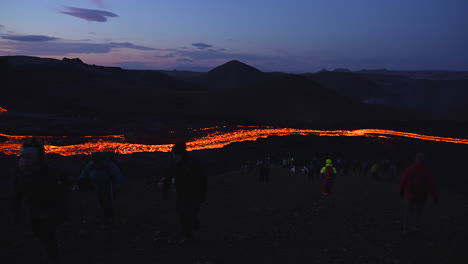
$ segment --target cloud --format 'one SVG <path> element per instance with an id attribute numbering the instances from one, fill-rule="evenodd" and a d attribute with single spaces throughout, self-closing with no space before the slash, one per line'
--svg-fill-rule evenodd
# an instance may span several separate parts
<path id="1" fill-rule="evenodd" d="M 123 48 L 146 51 L 159 50 L 154 48 L 135 45 L 131 43 L 116 43 L 112 42 L 99 44 L 99 43 L 64 42 L 62 41 L 34 42 L 21 41 L 17 42 L 0 42 L 0 54 L 19 55 L 37 55 L 35 56 L 44 55 L 55 56 L 71 54 L 89 54 L 93 53 L 98 54 L 108 53 L 115 49 Z"/>
<path id="2" fill-rule="evenodd" d="M 104 5 L 104 1 L 102 0 L 91 0 L 91 2 L 95 5 L 100 8 L 104 8 L 105 7 Z"/>
<path id="3" fill-rule="evenodd" d="M 105 22 L 107 21 L 107 17 L 118 17 L 118 15 L 114 13 L 109 12 L 100 10 L 87 9 L 81 8 L 71 7 L 67 6 L 64 11 L 60 11 L 61 13 L 80 18 L 88 21 Z"/>
<path id="4" fill-rule="evenodd" d="M 164 55 L 155 55 L 155 57 L 160 58 L 173 58 L 176 56 L 173 54 L 166 54 Z"/>
<path id="5" fill-rule="evenodd" d="M 119 43 L 111 42 L 107 45 L 110 45 L 112 49 L 113 48 L 127 48 L 139 50 L 159 50 L 161 49 L 147 47 L 143 46 L 138 46 L 131 43 L 126 42 L 124 43 Z"/>
<path id="6" fill-rule="evenodd" d="M 194 43 L 191 45 L 200 49 L 204 49 L 213 47 L 212 45 L 204 43 Z"/>
<path id="7" fill-rule="evenodd" d="M 59 40 L 59 38 L 52 37 L 39 35 L 6 35 L 8 36 L 4 36 L 1 38 L 5 39 L 17 41 L 30 42 L 43 42 L 50 41 Z"/>
<path id="8" fill-rule="evenodd" d="M 178 62 L 189 63 L 193 61 L 192 59 L 184 58 L 180 58 L 176 60 Z"/>

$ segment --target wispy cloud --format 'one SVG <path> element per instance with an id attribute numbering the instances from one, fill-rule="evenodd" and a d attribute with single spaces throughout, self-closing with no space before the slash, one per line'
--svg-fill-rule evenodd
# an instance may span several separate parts
<path id="1" fill-rule="evenodd" d="M 66 6 L 64 11 L 59 11 L 62 13 L 89 21 L 104 22 L 106 22 L 108 17 L 118 17 L 118 15 L 114 13 L 106 11 L 89 9 L 79 8 Z"/>
<path id="2" fill-rule="evenodd" d="M 189 63 L 193 61 L 192 59 L 184 58 L 180 58 L 176 60 L 177 62 L 188 63 Z"/>
<path id="3" fill-rule="evenodd" d="M 166 54 L 164 55 L 155 55 L 155 57 L 160 58 L 173 58 L 176 56 L 173 54 Z"/>
<path id="4" fill-rule="evenodd" d="M 200 49 L 205 49 L 213 47 L 214 46 L 209 44 L 203 43 L 194 43 L 191 45 Z"/>
<path id="5" fill-rule="evenodd" d="M 91 2 L 99 8 L 103 8 L 105 7 L 104 2 L 104 0 L 90 0 Z"/>
<path id="6" fill-rule="evenodd" d="M 43 56 L 47 55 L 52 56 L 57 56 L 71 54 L 93 54 L 91 53 L 99 54 L 108 53 L 115 49 L 123 49 L 121 48 L 145 51 L 153 51 L 158 49 L 149 47 L 136 45 L 128 42 L 122 43 L 111 42 L 109 43 L 89 43 L 77 42 L 55 41 L 33 41 L 29 38 L 19 38 L 22 39 L 28 39 L 28 41 L 23 40 L 14 42 L 8 41 L 0 42 L 0 53 L 11 55 L 39 55 Z M 42 36 L 46 39 L 52 37 Z M 9 40 L 13 38 L 5 38 Z M 16 38 L 12 40 L 18 40 Z"/>
<path id="7" fill-rule="evenodd" d="M 5 39 L 17 41 L 30 42 L 44 42 L 58 40 L 59 38 L 52 37 L 40 35 L 8 35 L 6 36 L 2 36 L 3 39 Z"/>
<path id="8" fill-rule="evenodd" d="M 112 48 L 127 48 L 139 50 L 160 50 L 160 49 L 143 46 L 134 45 L 134 44 L 126 42 L 124 43 L 120 43 L 110 42 L 108 45 Z"/>

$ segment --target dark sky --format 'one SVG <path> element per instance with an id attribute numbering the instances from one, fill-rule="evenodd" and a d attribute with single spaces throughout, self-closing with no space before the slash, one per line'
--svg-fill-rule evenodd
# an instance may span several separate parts
<path id="1" fill-rule="evenodd" d="M 379 68 L 425 70 L 432 69 L 455 70 L 468 70 L 468 1 L 464 0 L 256 0 L 198 0 L 173 0 L 169 1 L 151 0 L 120 1 L 100 0 L 56 0 L 44 1 L 30 0 L 12 1 L 0 0 L 0 55 L 27 55 L 58 58 L 69 57 L 80 57 L 85 63 L 143 69 L 185 69 L 205 71 L 232 59 L 237 59 L 267 71 L 304 72 L 313 72 L 321 69 L 348 68 L 352 70 Z"/>

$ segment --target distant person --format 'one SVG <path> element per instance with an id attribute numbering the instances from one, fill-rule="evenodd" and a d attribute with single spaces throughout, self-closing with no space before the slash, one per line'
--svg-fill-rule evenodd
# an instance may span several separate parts
<path id="1" fill-rule="evenodd" d="M 425 153 L 418 153 L 414 163 L 404 171 L 400 184 L 400 196 L 403 200 L 406 195 L 407 201 L 405 206 L 405 210 L 403 222 L 403 232 L 406 233 L 410 231 L 419 231 L 421 227 L 421 217 L 429 193 L 431 195 L 435 204 L 438 204 L 438 199 L 435 186 L 433 182 L 433 177 L 431 173 L 427 168 L 425 162 Z"/>
<path id="2" fill-rule="evenodd" d="M 290 173 L 294 175 L 295 173 L 296 175 L 296 167 L 294 166 L 293 165 L 290 169 Z"/>
<path id="3" fill-rule="evenodd" d="M 375 162 L 371 167 L 370 171 L 371 173 L 371 177 L 373 180 L 377 180 L 379 179 L 379 175 L 380 167 L 378 163 L 379 162 Z"/>
<path id="4" fill-rule="evenodd" d="M 185 143 L 176 143 L 172 149 L 173 161 L 170 166 L 168 171 L 168 175 L 165 179 L 163 190 L 163 199 L 166 200 L 169 198 L 169 189 L 174 180 L 175 185 L 177 210 L 182 231 L 185 238 L 182 242 L 193 240 L 193 233 L 200 229 L 199 212 L 201 204 L 205 202 L 206 198 L 206 189 L 207 181 L 199 163 L 191 158 L 188 154 Z"/>
<path id="5" fill-rule="evenodd" d="M 14 179 L 13 191 L 11 209 L 19 221 L 21 205 L 24 205 L 30 219 L 34 235 L 41 241 L 46 250 L 47 263 L 58 263 L 59 249 L 56 234 L 57 226 L 64 223 L 67 219 L 68 208 L 67 203 L 68 181 L 64 176 L 46 164 L 44 146 L 40 139 L 36 138 L 28 138 L 23 142 L 19 155 L 18 167 Z"/>
<path id="6" fill-rule="evenodd" d="M 368 169 L 369 163 L 368 165 L 367 160 L 366 162 L 365 160 L 361 162 L 361 176 L 365 178 L 369 178 L 367 177 L 368 175 Z"/>
<path id="7" fill-rule="evenodd" d="M 310 175 L 309 174 L 309 168 L 305 165 L 304 164 L 301 170 L 301 175 L 306 176 Z"/>
<path id="8" fill-rule="evenodd" d="M 259 168 L 259 179 L 260 183 L 268 183 L 271 170 L 271 168 L 270 159 L 268 158 L 260 163 Z"/>
<path id="9" fill-rule="evenodd" d="M 333 186 L 336 176 L 337 172 L 335 168 L 332 163 L 332 159 L 327 159 L 326 161 L 326 165 L 321 169 L 320 174 L 322 192 L 324 196 L 327 196 L 331 194 L 331 190 Z"/>
<path id="10" fill-rule="evenodd" d="M 120 169 L 117 165 L 111 158 L 111 153 L 97 152 L 91 155 L 91 160 L 86 164 L 81 173 L 78 182 L 79 189 L 83 190 L 94 191 L 96 192 L 99 204 L 103 211 L 103 225 L 108 226 L 114 224 L 115 217 L 114 200 L 116 197 L 116 192 L 118 184 L 122 181 L 123 177 Z"/>

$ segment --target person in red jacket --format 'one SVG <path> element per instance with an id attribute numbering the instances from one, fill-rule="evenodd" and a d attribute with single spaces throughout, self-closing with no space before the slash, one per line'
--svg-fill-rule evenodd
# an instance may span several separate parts
<path id="1" fill-rule="evenodd" d="M 435 204 L 437 204 L 438 200 L 436 190 L 431 172 L 427 168 L 425 164 L 425 157 L 424 153 L 418 153 L 414 163 L 404 171 L 400 184 L 400 196 L 403 200 L 406 195 L 407 200 L 405 208 L 403 223 L 403 232 L 406 233 L 409 231 L 419 231 L 420 229 L 422 213 L 427 199 L 430 194 Z"/>

